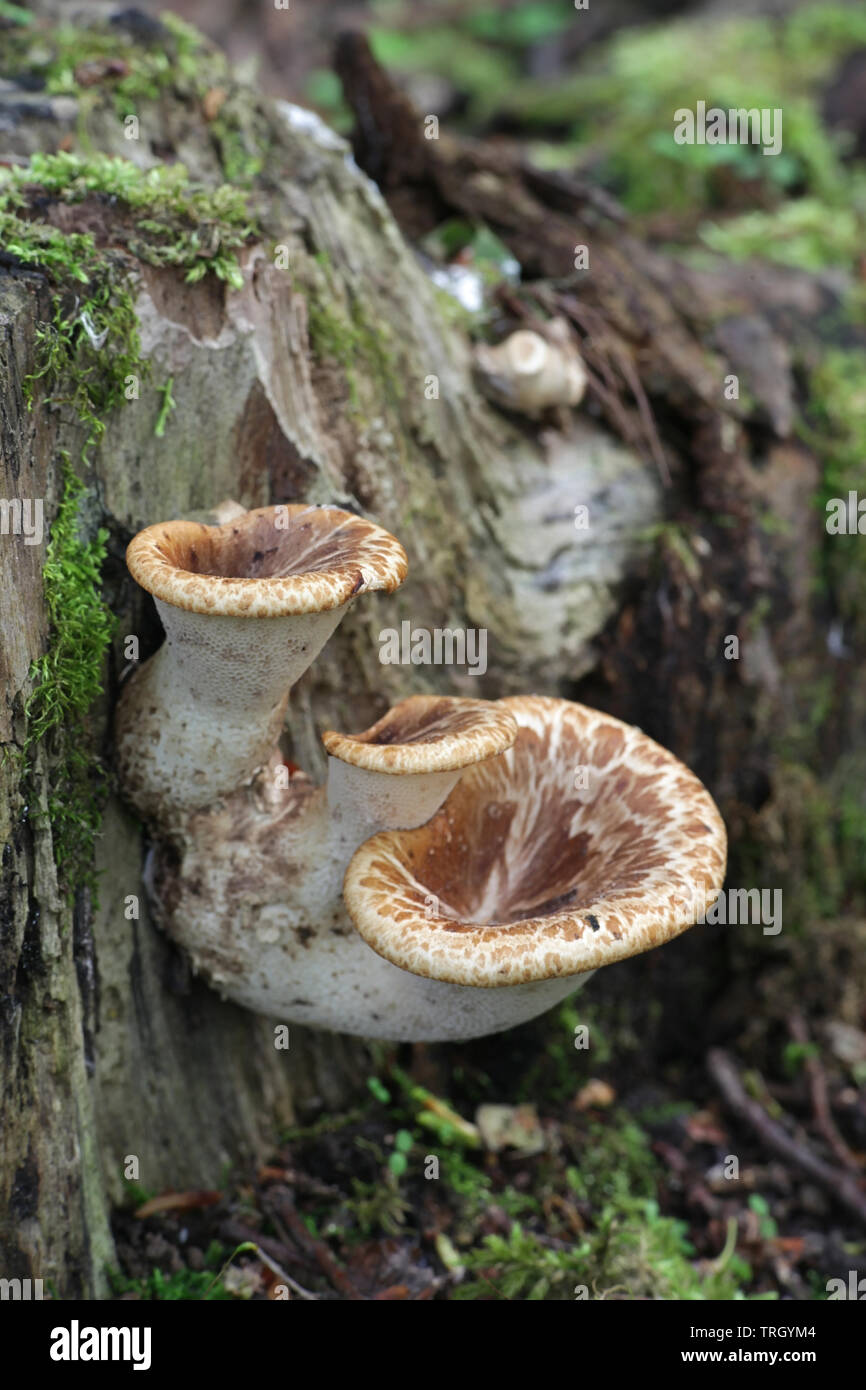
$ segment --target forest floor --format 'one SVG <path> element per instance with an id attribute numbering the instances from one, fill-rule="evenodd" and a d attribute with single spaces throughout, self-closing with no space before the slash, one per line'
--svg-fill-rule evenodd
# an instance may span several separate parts
<path id="1" fill-rule="evenodd" d="M 866 1034 L 840 1019 L 806 1023 L 795 1005 L 757 1031 L 751 1024 L 721 1047 L 709 1045 L 729 1012 L 730 990 L 690 1048 L 671 1035 L 657 1006 L 628 1002 L 649 978 L 639 959 L 617 967 L 549 1016 L 509 1033 L 458 1047 L 379 1047 L 372 1056 L 366 1092 L 342 1114 L 309 1113 L 275 1145 L 271 1161 L 257 1173 L 232 1174 L 221 1191 L 135 1195 L 135 1204 L 115 1217 L 120 1273 L 113 1277 L 115 1293 L 122 1298 L 527 1299 L 821 1299 L 866 1272 L 866 1192 L 864 1186 Z M 797 992 L 794 973 L 782 980 L 774 966 L 774 993 L 783 1001 Z M 756 975 L 737 987 L 761 999 Z M 665 980 L 662 992 L 675 1009 L 676 985 Z"/>

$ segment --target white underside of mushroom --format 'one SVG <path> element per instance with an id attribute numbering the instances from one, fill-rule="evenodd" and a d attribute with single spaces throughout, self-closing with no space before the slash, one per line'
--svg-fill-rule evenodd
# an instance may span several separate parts
<path id="1" fill-rule="evenodd" d="M 592 973 L 501 988 L 466 987 L 413 975 L 380 957 L 360 938 L 341 900 L 343 875 L 352 851 L 395 809 L 388 804 L 397 792 L 402 797 L 399 819 L 416 824 L 438 807 L 459 773 L 396 778 L 368 772 L 365 804 L 356 803 L 347 817 L 333 816 L 328 803 L 336 801 L 336 786 L 345 791 L 344 775 L 362 772 L 332 761 L 329 791 L 302 783 L 281 795 L 271 790 L 275 762 L 261 773 L 256 791 L 241 793 L 191 818 L 179 864 L 170 866 L 157 855 L 151 885 L 156 917 L 187 953 L 196 971 L 227 999 L 273 1020 L 391 1041 L 457 1041 L 503 1031 L 538 1016 L 577 990 Z"/>
<path id="2" fill-rule="evenodd" d="M 321 649 L 356 595 L 364 589 L 393 591 L 405 576 L 406 553 L 386 531 L 338 509 L 300 506 L 243 513 L 218 527 L 183 520 L 146 528 L 128 547 L 129 570 L 153 594 L 167 634 L 164 646 L 123 688 L 116 719 L 116 763 L 125 794 L 146 821 L 154 843 L 146 878 L 156 920 L 185 949 L 195 969 L 224 997 L 273 1019 L 389 1041 L 455 1041 L 507 1030 L 542 1013 L 580 988 L 595 968 L 668 940 L 695 919 L 675 898 L 709 877 L 715 890 L 724 878 L 725 828 L 707 792 L 690 772 L 639 731 L 571 702 L 527 695 L 498 701 L 416 695 L 401 701 L 361 734 L 322 733 L 330 761 L 327 787 L 290 773 L 277 744 L 292 686 Z M 589 763 L 593 770 L 592 790 L 574 786 L 574 768 Z M 532 342 L 521 357 L 522 369 L 536 366 Z"/>
<path id="3" fill-rule="evenodd" d="M 149 885 L 157 920 L 186 953 L 198 973 L 225 998 L 274 1020 L 389 1041 L 456 1041 L 502 1031 L 539 1015 L 577 990 L 590 974 L 500 988 L 460 986 L 411 974 L 378 955 L 358 935 L 342 900 L 343 875 L 355 848 L 382 827 L 423 825 L 446 799 L 460 771 L 393 777 L 329 760 L 328 787 L 313 788 L 303 777 L 282 790 L 276 787 L 279 761 L 275 755 L 252 785 L 189 817 L 182 839 L 181 857 L 154 855 Z"/>
<path id="4" fill-rule="evenodd" d="M 282 728 L 290 689 L 323 648 L 346 612 L 348 604 L 325 612 L 256 620 L 184 611 L 155 600 L 166 631 L 166 643 L 130 678 L 118 707 L 115 729 L 115 762 L 126 793 L 139 812 L 166 829 L 184 812 L 203 806 L 249 782 L 255 771 L 267 760 Z"/>
<path id="5" fill-rule="evenodd" d="M 225 973 L 213 964 L 199 967 L 211 986 L 236 1003 L 276 1021 L 395 1042 L 416 1041 L 437 1042 L 465 1040 L 504 1031 L 540 1015 L 580 988 L 592 972 L 569 979 L 555 979 L 499 989 L 482 989 L 450 984 L 413 975 L 380 958 L 362 941 L 337 898 L 332 920 L 319 921 L 300 945 L 298 915 L 286 904 L 240 911 L 228 942 L 213 943 L 225 963 Z M 187 946 L 194 967 L 217 924 L 212 920 L 199 926 L 188 919 L 174 934 L 179 943 Z"/>

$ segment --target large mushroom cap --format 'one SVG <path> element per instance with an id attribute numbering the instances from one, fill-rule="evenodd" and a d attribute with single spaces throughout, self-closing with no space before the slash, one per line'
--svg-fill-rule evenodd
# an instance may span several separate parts
<path id="1" fill-rule="evenodd" d="M 197 613 L 242 617 L 275 617 L 329 611 L 342 605 L 357 593 L 382 589 L 390 593 L 402 583 L 409 567 L 404 549 L 390 533 L 371 522 L 336 507 L 295 505 L 255 509 L 216 527 L 182 519 L 150 526 L 135 536 L 127 550 L 127 566 L 139 585 L 169 605 Z"/>
<path id="2" fill-rule="evenodd" d="M 583 705 L 542 697 L 515 697 L 500 702 L 514 715 L 520 731 L 512 749 L 466 771 L 440 811 L 419 830 L 382 832 L 365 842 L 353 856 L 344 881 L 344 897 L 358 932 L 378 954 L 413 974 L 468 986 L 505 986 L 580 974 L 662 944 L 687 928 L 721 888 L 726 862 L 726 834 L 720 815 L 705 788 L 683 764 L 639 730 Z"/>
<path id="3" fill-rule="evenodd" d="M 503 703 L 456 697 L 418 696 L 407 697 L 390 709 L 382 719 L 360 734 L 348 735 L 330 731 L 323 733 L 322 741 L 329 755 L 353 766 L 374 772 L 398 774 L 423 773 L 458 770 L 499 754 L 512 746 L 517 736 L 517 723 Z"/>

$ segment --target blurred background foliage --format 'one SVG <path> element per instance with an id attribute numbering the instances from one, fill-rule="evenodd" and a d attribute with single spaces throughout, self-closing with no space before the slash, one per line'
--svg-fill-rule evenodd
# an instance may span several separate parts
<path id="1" fill-rule="evenodd" d="M 800 5 L 735 6 L 615 3 L 578 12 L 571 0 L 529 0 L 474 4 L 469 0 L 372 0 L 368 3 L 295 6 L 274 16 L 235 0 L 179 0 L 172 6 L 228 48 L 244 70 L 276 94 L 313 106 L 338 130 L 349 131 L 352 122 L 330 63 L 330 44 L 340 27 L 364 26 L 378 58 L 398 77 L 417 106 L 457 133 L 519 144 L 528 158 L 542 166 L 584 174 L 613 192 L 647 232 L 663 239 L 696 241 L 730 257 L 760 255 L 802 267 L 856 266 L 862 243 L 866 185 L 862 158 L 866 145 L 860 102 L 866 47 L 866 7 L 836 0 Z M 765 157 L 755 145 L 676 145 L 671 139 L 674 111 L 700 100 L 711 106 L 784 108 L 784 149 L 777 157 Z"/>

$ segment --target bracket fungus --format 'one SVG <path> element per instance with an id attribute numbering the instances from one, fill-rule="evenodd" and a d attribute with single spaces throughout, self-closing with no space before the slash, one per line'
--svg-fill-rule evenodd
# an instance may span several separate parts
<path id="1" fill-rule="evenodd" d="M 188 953 L 195 969 L 227 998 L 272 1018 L 393 1041 L 454 1040 L 494 1033 L 530 1019 L 568 995 L 598 966 L 660 944 L 690 925 L 722 885 L 725 857 L 725 829 L 708 793 L 681 763 L 637 730 L 571 702 L 531 696 L 492 701 L 442 696 L 409 696 L 361 734 L 323 733 L 328 759 L 327 785 L 318 788 L 303 773 L 287 778 L 278 744 L 291 686 L 314 659 L 357 594 L 370 590 L 393 591 L 406 575 L 406 553 L 387 531 L 334 507 L 259 508 L 214 527 L 179 521 L 148 527 L 128 547 L 128 568 L 156 600 L 167 642 L 123 687 L 117 714 L 117 763 L 125 795 L 147 821 L 153 841 L 145 876 L 155 918 Z M 575 789 L 578 767 L 589 770 L 586 790 Z"/>
<path id="2" fill-rule="evenodd" d="M 378 829 L 418 827 L 428 821 L 450 793 L 466 767 L 497 756 L 512 745 L 518 732 L 515 721 L 501 703 L 454 697 L 413 696 L 402 701 L 366 731 L 354 736 L 326 730 L 321 739 L 329 755 L 327 793 L 332 825 L 340 827 L 342 844 L 356 848 Z"/>

